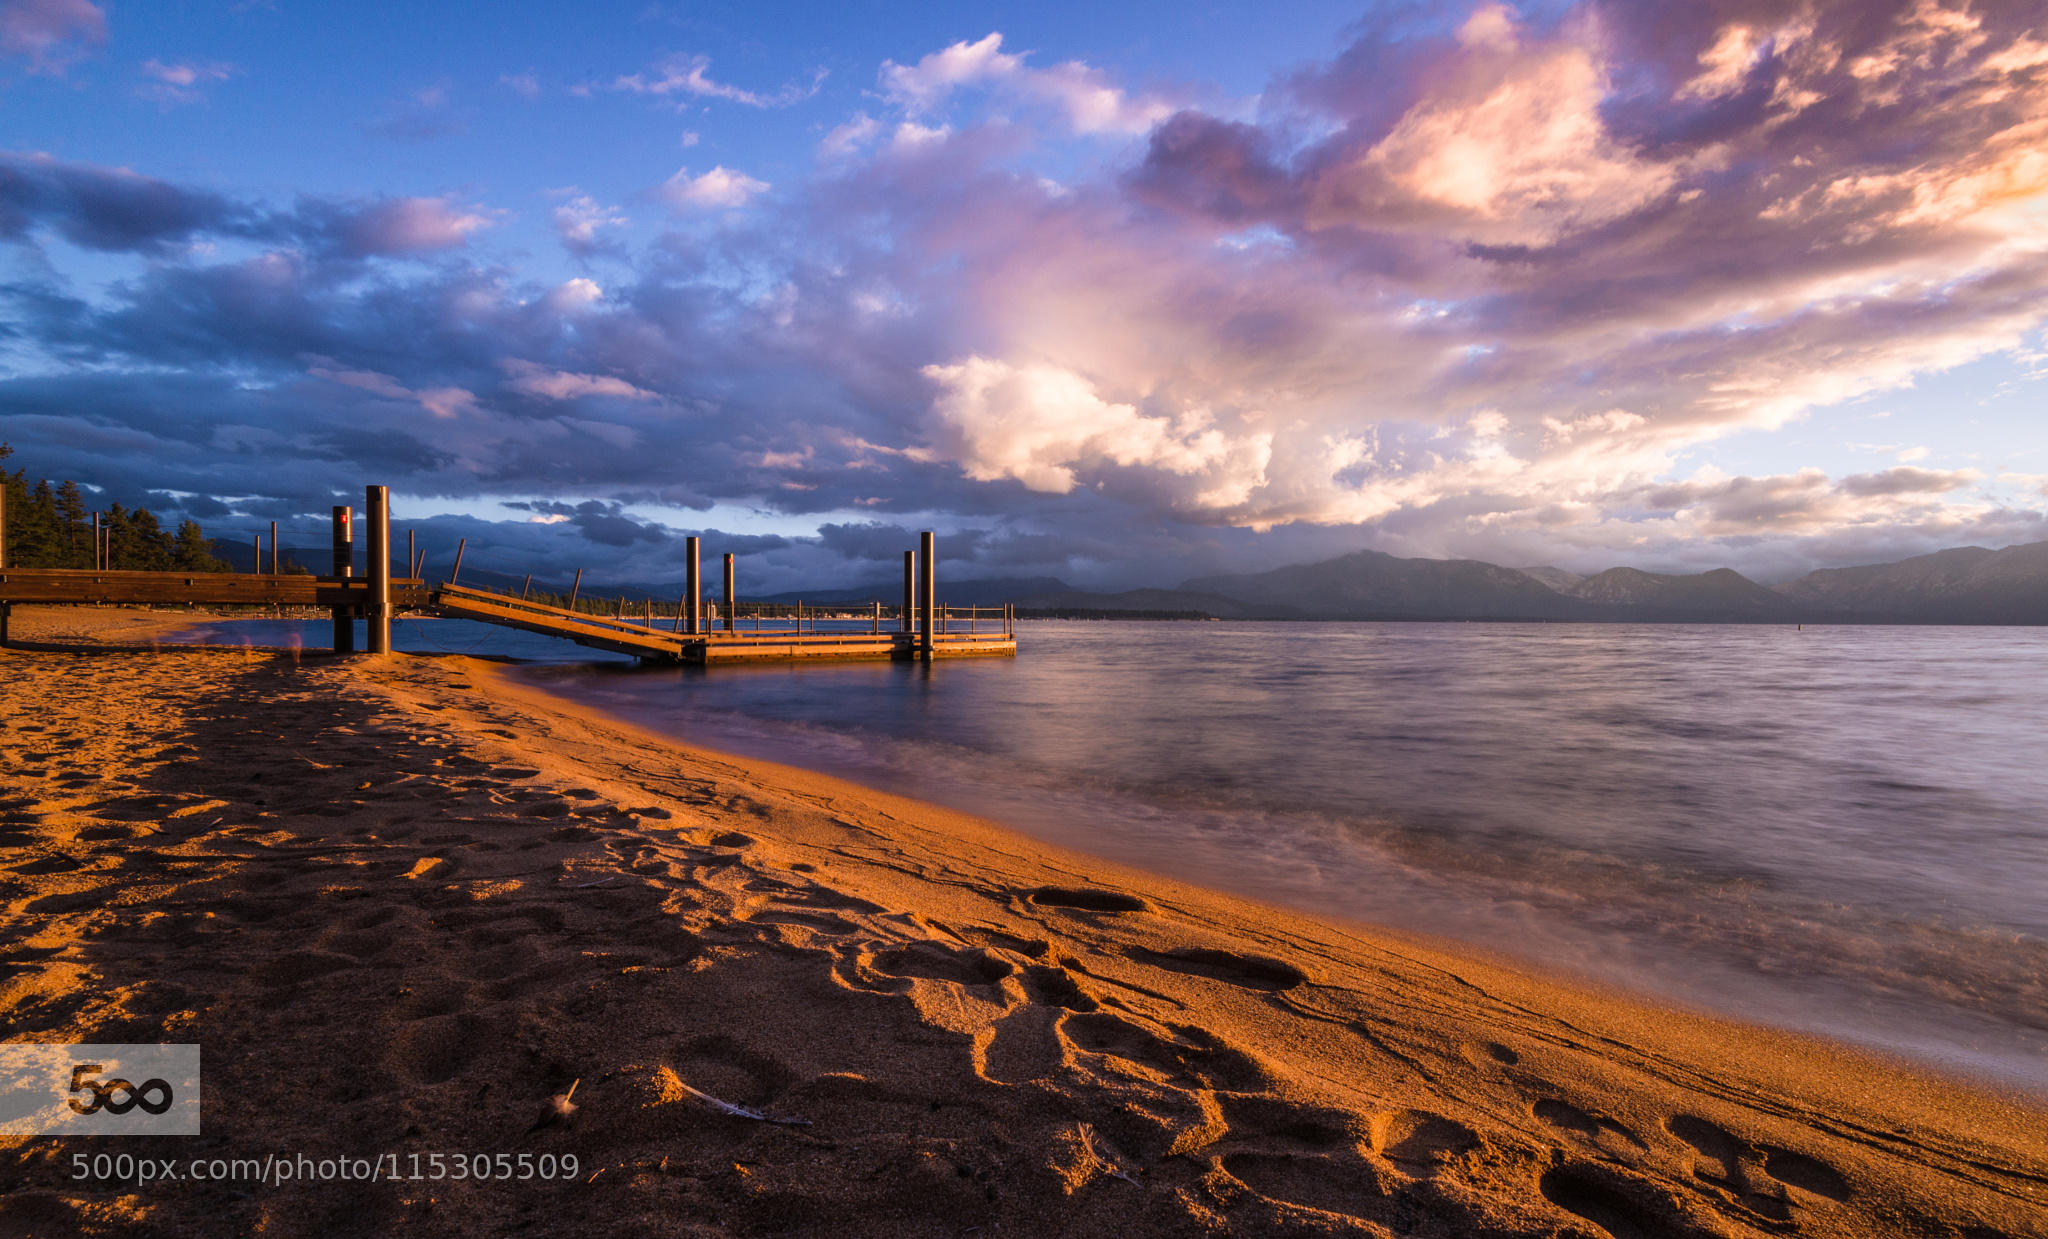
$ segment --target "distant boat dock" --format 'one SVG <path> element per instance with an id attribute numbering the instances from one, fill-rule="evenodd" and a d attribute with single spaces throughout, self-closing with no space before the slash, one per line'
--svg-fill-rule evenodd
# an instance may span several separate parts
<path id="1" fill-rule="evenodd" d="M 366 487 L 367 576 L 354 576 L 353 513 L 348 507 L 334 507 L 331 574 L 280 573 L 273 525 L 270 572 L 224 573 L 15 568 L 6 566 L 4 509 L 0 509 L 0 643 L 6 642 L 8 612 L 15 604 L 127 604 L 255 605 L 327 609 L 333 618 L 335 652 L 354 652 L 355 620 L 368 620 L 367 653 L 389 653 L 391 618 L 403 611 L 493 624 L 562 639 L 654 663 L 689 664 L 846 659 L 931 660 L 937 658 L 1014 655 L 1017 649 L 1012 607 L 948 607 L 937 604 L 936 538 L 922 532 L 918 550 L 904 552 L 904 593 L 901 607 L 870 603 L 865 616 L 842 607 L 806 614 L 804 608 L 742 604 L 736 597 L 735 556 L 724 555 L 723 600 L 708 607 L 702 597 L 700 538 L 686 538 L 686 582 L 672 620 L 657 620 L 650 601 L 640 618 L 575 609 L 580 572 L 566 608 L 534 599 L 527 587 L 517 594 L 458 585 L 464 543 L 446 580 L 430 582 L 421 575 L 422 556 L 409 550 L 406 574 L 393 576 L 388 488 Z M 259 540 L 252 568 L 263 567 Z"/>

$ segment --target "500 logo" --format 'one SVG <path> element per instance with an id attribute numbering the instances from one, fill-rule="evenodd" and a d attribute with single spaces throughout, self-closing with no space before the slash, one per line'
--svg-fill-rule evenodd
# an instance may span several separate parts
<path id="1" fill-rule="evenodd" d="M 123 1115 L 138 1107 L 149 1115 L 163 1115 L 171 1109 L 175 1095 L 171 1085 L 161 1078 L 149 1078 L 137 1086 L 122 1078 L 96 1082 L 83 1077 L 101 1072 L 105 1068 L 96 1062 L 73 1065 L 69 1092 L 75 1093 L 90 1091 L 93 1095 L 90 1104 L 84 1104 L 76 1097 L 69 1099 L 69 1107 L 78 1114 L 87 1115 L 104 1110 L 110 1114 Z M 125 1099 L 116 1100 L 112 1096 L 117 1090 L 129 1094 Z M 153 1102 L 145 1095 L 156 1090 L 157 1098 Z"/>
<path id="2" fill-rule="evenodd" d="M 0 1041 L 0 1135 L 67 1136 L 199 1135 L 201 1110 L 200 1046 L 188 1044 L 61 1044 Z"/>

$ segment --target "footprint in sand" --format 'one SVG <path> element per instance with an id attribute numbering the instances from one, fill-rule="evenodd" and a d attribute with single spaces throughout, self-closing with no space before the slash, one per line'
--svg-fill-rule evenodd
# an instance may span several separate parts
<path id="1" fill-rule="evenodd" d="M 1029 891 L 1025 896 L 1028 902 L 1036 906 L 1106 913 L 1133 913 L 1151 911 L 1151 906 L 1144 899 L 1124 893 L 1090 888 L 1076 888 L 1045 886 Z"/>
<path id="2" fill-rule="evenodd" d="M 1847 1201 L 1852 1193 L 1846 1179 L 1831 1166 L 1815 1158 L 1792 1151 L 1768 1145 L 1759 1146 L 1764 1159 L 1765 1173 L 1780 1182 L 1837 1202 Z"/>
<path id="3" fill-rule="evenodd" d="M 1694 1176 L 1723 1188 L 1737 1205 L 1774 1221 L 1791 1221 L 1794 1199 L 1784 1190 L 1789 1187 L 1835 1202 L 1847 1201 L 1853 1192 L 1844 1177 L 1833 1167 L 1816 1158 L 1774 1145 L 1753 1146 L 1710 1121 L 1696 1115 L 1680 1114 L 1667 1119 L 1665 1127 L 1699 1154 L 1693 1168 Z"/>
<path id="4" fill-rule="evenodd" d="M 1548 1098 L 1536 1101 L 1532 1107 L 1534 1116 L 1552 1127 L 1575 1134 L 1597 1143 L 1606 1134 L 1612 1132 L 1640 1149 L 1647 1149 L 1647 1145 L 1626 1126 L 1607 1116 L 1586 1111 L 1562 1099 Z"/>
<path id="5" fill-rule="evenodd" d="M 1487 1041 L 1467 1043 L 1460 1047 L 1462 1056 L 1475 1066 L 1488 1067 L 1517 1064 L 1521 1058 L 1516 1051 L 1500 1043 Z"/>
<path id="6" fill-rule="evenodd" d="M 984 950 L 957 950 L 929 942 L 916 942 L 908 945 L 861 956 L 859 963 L 882 976 L 949 981 L 968 986 L 993 985 L 1016 972 L 1014 965 Z"/>
<path id="7" fill-rule="evenodd" d="M 1615 1239 L 1684 1239 L 1705 1234 L 1681 1220 L 1674 1203 L 1646 1185 L 1625 1179 L 1611 1169 L 1572 1163 L 1545 1171 L 1537 1184 L 1543 1196 L 1560 1209 L 1590 1223 Z"/>
<path id="8" fill-rule="evenodd" d="M 1744 1143 L 1717 1125 L 1705 1119 L 1687 1114 L 1679 1114 L 1668 1119 L 1665 1124 L 1667 1130 L 1693 1148 L 1698 1156 L 1692 1170 L 1696 1177 L 1739 1189 L 1744 1186 L 1741 1174 L 1740 1162 L 1748 1147 Z"/>
<path id="9" fill-rule="evenodd" d="M 1300 968 L 1281 960 L 1264 956 L 1217 949 L 1188 948 L 1162 952 L 1140 949 L 1132 957 L 1157 967 L 1213 978 L 1244 988 L 1272 991 L 1286 990 L 1306 983 L 1310 979 Z"/>
<path id="10" fill-rule="evenodd" d="M 796 1073 L 774 1056 L 757 1051 L 729 1036 L 711 1035 L 691 1040 L 680 1046 L 669 1065 L 677 1077 L 699 1091 L 722 1100 L 759 1109 L 774 1101 L 797 1081 Z"/>
<path id="11" fill-rule="evenodd" d="M 1361 1157 L 1341 1154 L 1239 1152 L 1225 1155 L 1220 1162 L 1226 1172 L 1260 1196 L 1284 1204 L 1352 1217 L 1369 1216 L 1384 1208 L 1389 1194 L 1378 1169 Z"/>
<path id="12" fill-rule="evenodd" d="M 1409 1174 L 1421 1177 L 1433 1176 L 1444 1164 L 1479 1145 L 1478 1135 L 1464 1123 L 1425 1110 L 1405 1109 L 1372 1116 L 1370 1129 L 1372 1149 Z"/>
<path id="13" fill-rule="evenodd" d="M 1074 1052 L 1119 1059 L 1170 1079 L 1210 1090 L 1239 1093 L 1257 1093 L 1273 1085 L 1275 1077 L 1252 1056 L 1203 1029 L 1193 1026 L 1162 1025 L 1158 1031 L 1130 1019 L 1105 1012 L 1071 1014 L 1058 1024 L 1058 1034 Z"/>

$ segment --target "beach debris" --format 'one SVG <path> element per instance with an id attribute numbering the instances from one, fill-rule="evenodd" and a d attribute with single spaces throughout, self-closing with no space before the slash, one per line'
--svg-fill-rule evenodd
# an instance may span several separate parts
<path id="1" fill-rule="evenodd" d="M 748 1107 L 713 1097 L 678 1079 L 675 1083 L 687 1093 L 721 1113 L 734 1117 L 786 1126 L 811 1126 L 811 1121 L 805 1118 L 772 1116 Z"/>
<path id="2" fill-rule="evenodd" d="M 550 1096 L 543 1105 L 527 1134 L 549 1127 L 570 1125 L 578 1108 L 573 1102 L 573 1095 L 580 1082 L 580 1077 L 573 1081 L 565 1092 Z"/>
<path id="3" fill-rule="evenodd" d="M 1117 1178 L 1137 1186 L 1142 1186 L 1130 1173 L 1096 1147 L 1094 1130 L 1091 1124 L 1078 1124 L 1077 1129 L 1083 1150 L 1111 1177 Z"/>

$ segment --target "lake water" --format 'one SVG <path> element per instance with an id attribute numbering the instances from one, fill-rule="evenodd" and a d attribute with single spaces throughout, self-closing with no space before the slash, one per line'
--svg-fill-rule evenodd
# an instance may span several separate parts
<path id="1" fill-rule="evenodd" d="M 401 646 L 570 659 L 524 672 L 545 687 L 694 743 L 789 762 L 981 814 L 1054 842 L 1265 901 L 1459 939 L 1743 1018 L 1834 1034 L 2048 1093 L 2048 672 L 2048 629 L 1494 624 L 1020 623 L 1018 659 L 644 670 L 545 639 L 444 620 L 398 625 Z"/>

